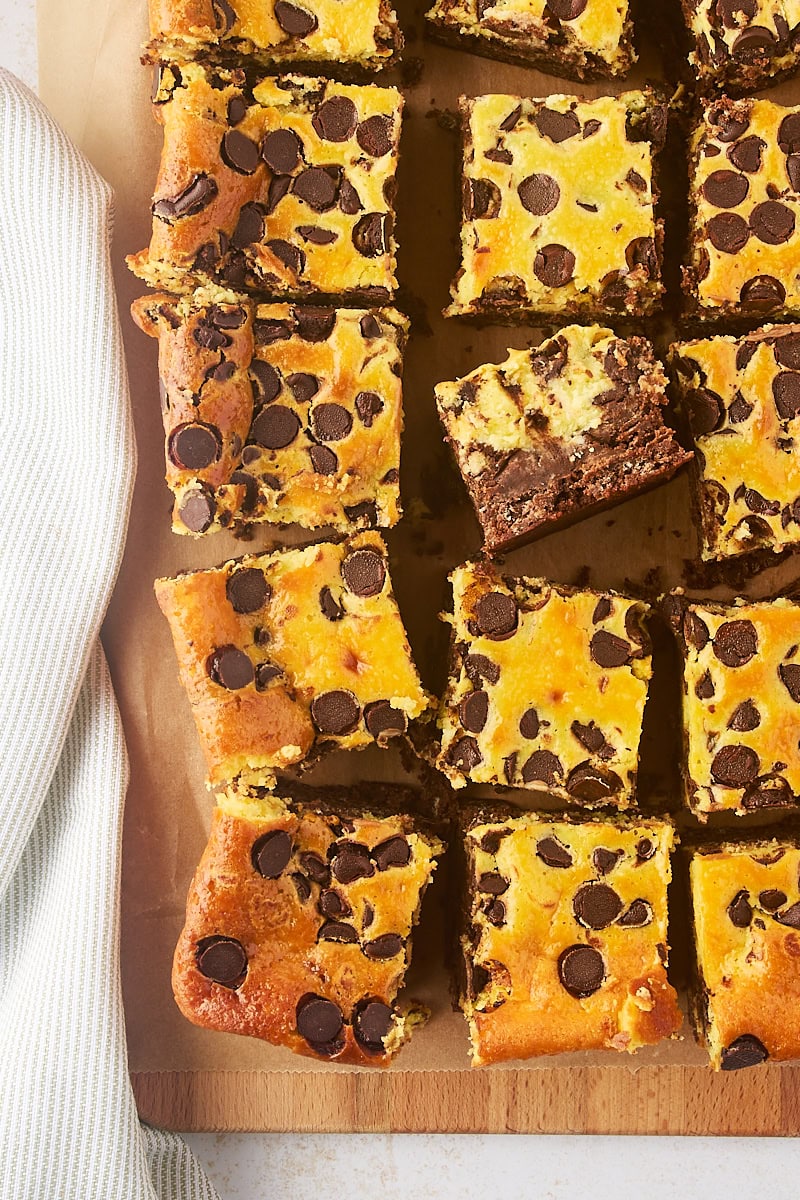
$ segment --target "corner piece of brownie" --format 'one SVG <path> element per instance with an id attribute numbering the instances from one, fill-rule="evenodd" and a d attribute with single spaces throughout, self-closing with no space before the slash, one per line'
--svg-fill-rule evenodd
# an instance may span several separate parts
<path id="1" fill-rule="evenodd" d="M 667 403 L 665 373 L 645 338 L 618 339 L 611 329 L 573 325 L 531 350 L 511 350 L 502 365 L 483 365 L 461 380 L 439 384 L 435 389 L 439 415 L 483 530 L 485 550 L 494 553 L 526 542 L 667 481 L 692 458 L 677 442 L 662 413 Z"/>
<path id="2" fill-rule="evenodd" d="M 706 90 L 725 90 L 732 94 L 751 93 L 795 72 L 800 64 L 800 9 L 795 0 L 730 0 L 682 0 L 683 15 L 691 38 L 689 62 L 700 87 Z"/>

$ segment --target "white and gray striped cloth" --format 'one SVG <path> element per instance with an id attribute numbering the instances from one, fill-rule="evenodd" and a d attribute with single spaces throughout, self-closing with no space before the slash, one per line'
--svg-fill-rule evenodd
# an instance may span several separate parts
<path id="1" fill-rule="evenodd" d="M 139 1125 L 128 1073 L 119 971 L 119 890 L 122 812 L 127 779 L 127 760 L 118 712 L 98 635 L 123 552 L 136 460 L 123 349 L 109 258 L 112 222 L 112 192 L 25 86 L 0 67 L 0 521 L 0 1094 L 0 1197 L 4 1200 L 211 1200 L 216 1194 L 181 1140 Z"/>

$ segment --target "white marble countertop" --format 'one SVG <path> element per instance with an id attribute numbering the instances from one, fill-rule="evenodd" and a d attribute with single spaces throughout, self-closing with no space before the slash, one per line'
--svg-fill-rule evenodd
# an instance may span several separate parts
<path id="1" fill-rule="evenodd" d="M 796 1200 L 800 1167 L 800 1141 L 794 1139 L 643 1138 L 528 1136 L 195 1134 L 186 1139 L 206 1167 L 223 1200 L 252 1200 L 275 1196 L 283 1200 L 307 1200 L 335 1193 L 352 1200 L 375 1196 L 385 1200 L 448 1200 L 475 1195 L 493 1195 L 505 1200 L 569 1200 L 585 1196 L 595 1200 L 696 1200 Z M 37 82 L 35 0 L 0 0 L 0 61 L 35 89 Z"/>

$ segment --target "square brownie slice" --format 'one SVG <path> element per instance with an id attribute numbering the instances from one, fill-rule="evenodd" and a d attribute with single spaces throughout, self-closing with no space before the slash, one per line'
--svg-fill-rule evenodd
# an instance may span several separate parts
<path id="1" fill-rule="evenodd" d="M 624 76 L 637 59 L 633 44 L 633 25 L 627 0 L 520 0 L 437 0 L 426 16 L 432 37 L 461 49 L 468 49 L 480 54 L 536 67 L 555 75 L 582 81 L 592 79 Z"/>
<path id="2" fill-rule="evenodd" d="M 675 344 L 671 349 L 671 361 L 676 387 L 698 451 L 692 473 L 695 516 L 699 531 L 701 558 L 705 561 L 725 560 L 756 551 L 784 552 L 800 544 L 800 467 L 797 460 L 800 404 L 800 326 L 770 326 L 738 338 L 722 336 Z"/>
<path id="3" fill-rule="evenodd" d="M 175 951 L 172 980 L 177 1005 L 191 1022 L 210 1029 L 256 1037 L 317 1059 L 384 1067 L 428 1014 L 422 1005 L 396 1002 L 411 956 L 411 933 L 419 918 L 421 901 L 444 847 L 430 827 L 404 810 L 389 815 L 355 806 L 346 791 L 325 788 L 312 802 L 281 801 L 260 792 L 231 792 L 219 798 L 213 814 L 209 840 L 190 887 L 185 923 Z M 412 799 L 401 790 L 373 785 L 376 806 L 385 798 L 394 807 Z"/>
<path id="4" fill-rule="evenodd" d="M 668 110 L 649 92 L 638 91 L 586 101 L 569 95 L 553 95 L 541 100 L 500 94 L 460 99 L 463 137 L 461 264 L 452 286 L 452 302 L 445 315 L 520 319 L 527 314 L 646 315 L 658 309 L 663 289 L 661 278 L 663 223 L 655 214 L 654 156 L 664 143 Z"/>
<path id="5" fill-rule="evenodd" d="M 431 702 L 420 683 L 391 585 L 385 544 L 377 533 L 364 533 L 340 541 L 244 557 L 215 568 L 155 581 L 156 598 L 170 625 L 183 685 L 188 695 L 213 787 L 233 781 L 270 786 L 276 770 L 312 760 L 328 749 L 356 749 L 406 734 L 408 722 L 424 714 Z"/>
<path id="6" fill-rule="evenodd" d="M 692 856 L 690 868 L 697 973 L 694 1012 L 698 1040 L 706 1046 L 714 1068 L 729 1071 L 756 1065 L 769 1059 L 773 1061 L 800 1058 L 800 894 L 798 884 L 800 849 L 794 840 L 772 839 L 705 848 Z"/>
<path id="7" fill-rule="evenodd" d="M 642 719 L 652 670 L 650 641 L 643 624 L 649 606 L 617 594 L 567 588 L 537 579 L 509 577 L 485 562 L 472 562 L 456 569 L 450 577 L 453 585 L 452 650 L 447 689 L 440 710 L 441 750 L 436 763 L 458 789 L 470 782 L 496 784 L 544 791 L 569 803 L 627 808 L 634 803 Z"/>
<path id="8" fill-rule="evenodd" d="M 569 823 L 531 814 L 477 814 L 469 821 L 466 836 L 466 927 L 462 942 L 465 970 L 461 1004 L 469 1023 L 473 1065 L 572 1051 L 604 1049 L 629 1052 L 672 1036 L 683 1022 L 676 995 L 667 977 L 668 941 L 667 888 L 671 878 L 670 853 L 674 838 L 672 825 L 656 819 L 622 823 L 595 821 Z"/>
<path id="9" fill-rule="evenodd" d="M 689 61 L 693 74 L 704 90 L 724 90 L 734 94 L 759 90 L 796 71 L 800 61 L 798 57 L 798 42 L 800 38 L 800 9 L 795 0 L 785 0 L 778 4 L 771 0 L 682 0 L 684 18 L 691 39 Z"/>
<path id="10" fill-rule="evenodd" d="M 241 69 L 208 71 L 195 62 L 166 73 L 153 111 L 164 128 L 164 141 L 153 206 L 152 236 L 149 248 L 126 259 L 132 271 L 151 285 L 182 293 L 208 281 L 267 293 L 276 298 L 326 294 L 374 304 L 388 300 L 396 287 L 393 201 L 403 100 L 398 89 L 340 84 L 329 80 L 296 76 L 266 77 L 250 88 Z"/>
<path id="11" fill-rule="evenodd" d="M 403 41 L 394 12 L 388 0 L 301 0 L 300 4 L 289 0 L 260 0 L 256 3 L 225 0 L 149 0 L 150 41 L 145 48 L 144 62 L 181 64 L 195 60 L 214 62 L 235 56 L 262 65 L 290 63 L 378 70 L 392 63 L 401 50 Z"/>
<path id="12" fill-rule="evenodd" d="M 402 357 L 409 321 L 394 309 L 331 309 L 255 303 L 247 298 L 208 288 L 186 298 L 152 294 L 135 301 L 132 312 L 139 327 L 158 341 L 168 483 L 174 495 L 173 532 L 194 535 L 263 523 L 354 531 L 360 528 L 393 526 L 400 519 L 399 474 L 402 422 Z"/>
<path id="13" fill-rule="evenodd" d="M 693 315 L 703 320 L 714 320 L 800 314 L 800 231 L 796 222 L 800 205 L 800 107 L 787 108 L 768 100 L 722 98 L 707 104 L 690 141 L 691 205 L 690 262 L 684 270 L 684 282 Z"/>
<path id="14" fill-rule="evenodd" d="M 644 338 L 618 339 L 611 329 L 572 325 L 532 350 L 510 350 L 503 364 L 481 366 L 461 380 L 439 384 L 435 389 L 439 416 L 483 530 L 485 549 L 495 553 L 545 534 L 664 482 L 691 459 L 664 421 L 663 410 L 667 403 L 665 373 Z"/>
<path id="15" fill-rule="evenodd" d="M 800 800 L 800 750 L 798 746 L 798 719 L 800 715 L 800 603 L 784 598 L 766 602 L 737 601 L 731 605 L 712 602 L 692 602 L 677 591 L 666 600 L 666 610 L 683 656 L 684 773 L 687 804 L 702 821 L 718 811 L 741 815 L 756 811 L 797 810 Z"/>

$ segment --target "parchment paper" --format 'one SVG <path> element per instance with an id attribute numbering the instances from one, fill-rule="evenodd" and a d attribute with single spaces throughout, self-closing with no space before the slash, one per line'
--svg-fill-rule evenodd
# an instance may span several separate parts
<path id="1" fill-rule="evenodd" d="M 169 633 L 152 595 L 154 577 L 216 564 L 229 557 L 279 543 L 263 528 L 246 545 L 224 533 L 197 542 L 171 534 L 156 370 L 157 345 L 132 326 L 129 302 L 144 289 L 124 268 L 124 254 L 141 249 L 149 239 L 151 197 L 161 140 L 149 106 L 150 75 L 137 59 L 146 30 L 146 0 L 39 0 L 40 95 L 116 191 L 115 269 L 127 350 L 140 462 L 126 557 L 106 624 L 104 640 L 124 721 L 132 771 L 126 814 L 123 866 L 123 978 L 132 1072 L 205 1070 L 324 1071 L 353 1069 L 315 1063 L 253 1040 L 196 1029 L 180 1015 L 170 992 L 170 967 L 191 876 L 204 846 L 212 806 L 187 701 L 179 685 Z M 395 590 L 425 684 L 441 690 L 447 638 L 436 613 L 449 605 L 448 570 L 480 547 L 478 528 L 460 481 L 444 447 L 434 407 L 433 386 L 541 339 L 537 329 L 477 328 L 440 318 L 455 267 L 458 222 L 457 143 L 441 113 L 455 109 L 458 94 L 492 91 L 538 95 L 577 90 L 567 82 L 433 45 L 422 39 L 422 5 L 403 0 L 397 5 L 407 41 L 405 79 L 410 83 L 420 62 L 422 75 L 408 88 L 399 179 L 400 300 L 414 320 L 405 366 L 405 432 L 402 481 L 406 518 L 388 537 Z M 686 478 L 507 556 L 511 570 L 623 589 L 653 583 L 653 567 L 663 588 L 682 582 L 683 561 L 694 550 Z M 443 953 L 445 928 L 455 917 L 444 868 L 427 896 L 409 984 L 410 993 L 428 1002 L 434 1015 L 390 1069 L 405 1071 L 445 1069 L 469 1072 L 465 1021 L 451 1010 Z M 676 805 L 676 713 L 668 708 L 671 679 L 663 668 L 645 730 L 643 772 L 655 800 Z M 696 1065 L 707 1061 L 685 1026 L 682 1039 L 636 1054 L 571 1055 L 524 1064 L 521 1069 L 593 1064 L 619 1069 L 654 1064 Z M 308 778 L 315 782 L 402 777 L 401 767 L 388 752 L 371 751 L 327 761 Z M 687 931 L 679 889 L 671 936 L 675 975 L 685 976 Z M 761 576 L 752 589 L 763 596 L 800 574 L 800 565 L 790 562 Z M 652 52 L 623 87 L 636 86 L 657 68 Z M 576 89 L 589 96 L 623 89 L 619 87 L 589 86 Z M 800 93 L 796 84 L 771 93 L 781 99 Z"/>

